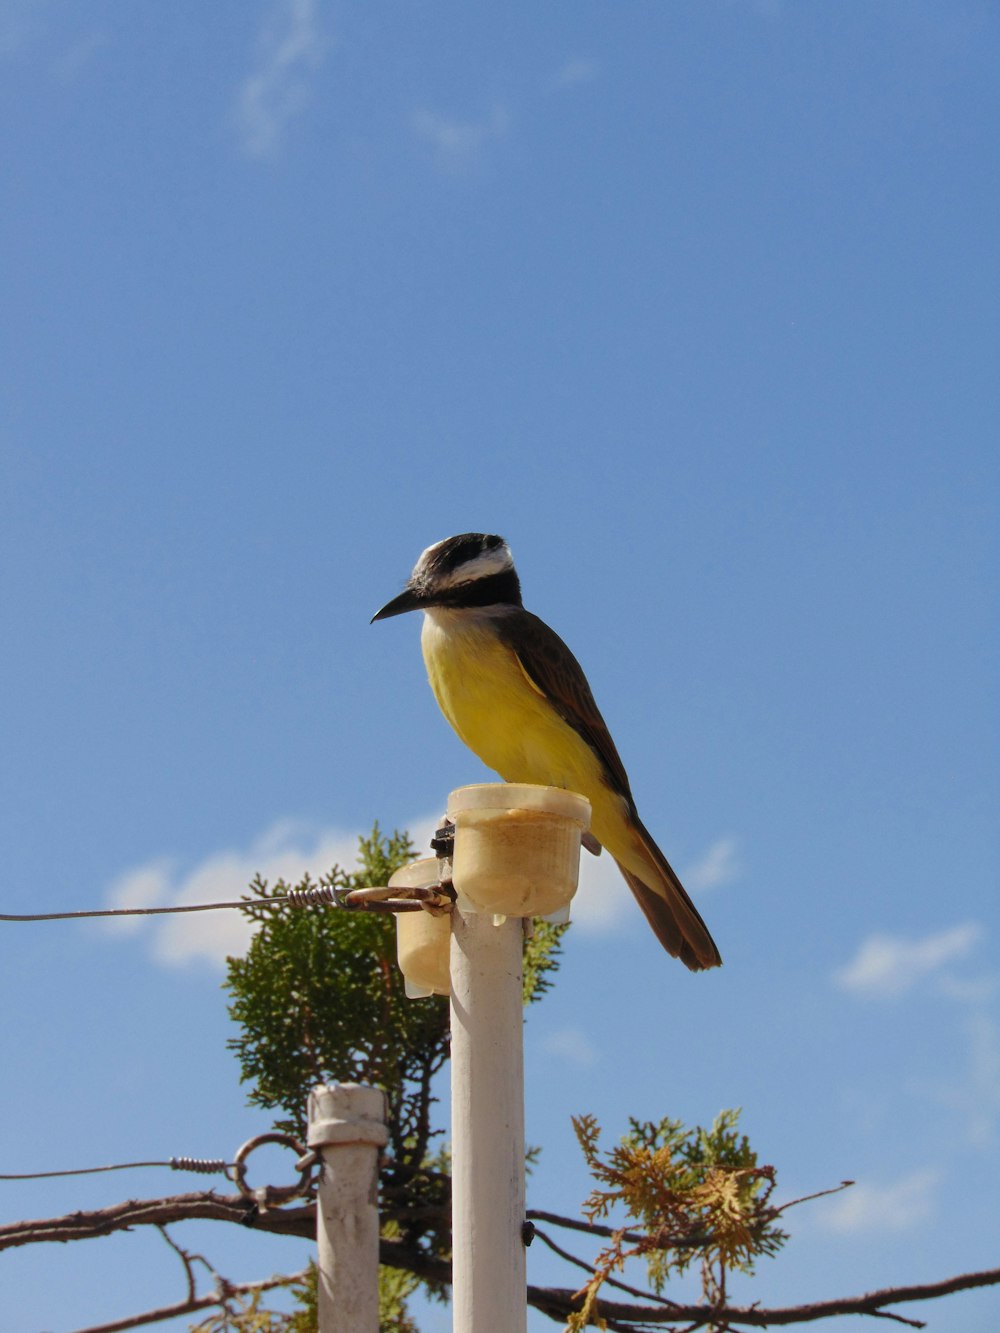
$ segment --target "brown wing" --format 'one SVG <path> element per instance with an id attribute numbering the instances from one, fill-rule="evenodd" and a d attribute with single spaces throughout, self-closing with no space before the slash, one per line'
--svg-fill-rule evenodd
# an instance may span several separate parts
<path id="1" fill-rule="evenodd" d="M 625 796 L 634 809 L 628 777 L 608 729 L 594 699 L 583 671 L 570 649 L 552 629 L 530 612 L 521 610 L 510 616 L 498 617 L 496 627 L 501 639 L 514 652 L 530 682 L 549 700 L 558 713 L 598 754 L 608 771 L 608 785 Z"/>
<path id="2" fill-rule="evenodd" d="M 577 660 L 557 634 L 535 615 L 520 609 L 509 617 L 497 617 L 496 629 L 504 643 L 515 653 L 529 682 L 548 699 L 562 718 L 598 753 L 606 768 L 608 785 L 628 800 L 633 825 L 644 846 L 660 889 L 659 893 L 618 862 L 618 865 L 661 944 L 694 971 L 720 965 L 720 954 L 699 913 L 664 856 L 639 820 L 625 769 Z"/>

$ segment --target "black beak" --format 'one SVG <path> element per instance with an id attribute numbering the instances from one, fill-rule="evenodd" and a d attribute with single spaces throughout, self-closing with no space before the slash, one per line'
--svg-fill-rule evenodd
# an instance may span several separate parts
<path id="1" fill-rule="evenodd" d="M 420 608 L 423 604 L 421 597 L 413 589 L 409 587 L 381 608 L 372 618 L 371 623 L 382 620 Z"/>

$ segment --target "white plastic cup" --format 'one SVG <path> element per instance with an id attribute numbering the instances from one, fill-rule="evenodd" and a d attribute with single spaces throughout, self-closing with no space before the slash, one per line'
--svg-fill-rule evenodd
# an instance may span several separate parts
<path id="1" fill-rule="evenodd" d="M 396 912 L 397 960 L 404 977 L 406 993 L 409 998 L 423 998 L 432 994 L 448 995 L 450 991 L 449 957 L 451 928 L 450 914 L 435 915 L 421 908 L 420 912 Z M 439 882 L 439 863 L 437 858 L 423 858 L 409 863 L 397 870 L 389 879 L 389 888 L 431 887 Z"/>
<path id="2" fill-rule="evenodd" d="M 563 789 L 531 784 L 475 784 L 454 790 L 448 798 L 448 816 L 455 824 L 453 875 L 456 891 L 477 911 L 517 917 L 546 916 L 567 907 L 578 885 L 581 836 L 590 824 L 590 804 L 583 796 Z"/>

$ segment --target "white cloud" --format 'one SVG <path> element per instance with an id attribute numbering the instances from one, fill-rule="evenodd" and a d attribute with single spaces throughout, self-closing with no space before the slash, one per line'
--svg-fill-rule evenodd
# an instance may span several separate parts
<path id="1" fill-rule="evenodd" d="M 638 921 L 642 919 L 617 865 L 606 851 L 596 858 L 584 849 L 581 854 L 579 887 L 571 905 L 571 917 L 574 927 L 588 933 L 605 934 L 633 920 Z"/>
<path id="2" fill-rule="evenodd" d="M 995 1146 L 1000 1128 L 1000 1028 L 993 1011 L 999 981 L 996 973 L 971 974 L 965 960 L 986 933 L 980 925 L 970 921 L 917 940 L 879 934 L 864 941 L 853 961 L 835 973 L 835 982 L 844 989 L 863 997 L 898 998 L 922 982 L 927 992 L 962 1006 L 961 1026 L 949 1040 L 953 1052 L 964 1055 L 964 1060 L 949 1059 L 945 1066 L 936 1061 L 928 1075 L 908 1078 L 906 1088 L 911 1094 L 957 1113 L 966 1142 L 977 1151 Z M 961 968 L 948 969 L 961 962 Z"/>
<path id="3" fill-rule="evenodd" d="M 171 862 L 166 859 L 160 859 L 126 872 L 112 883 L 107 892 L 106 903 L 109 908 L 143 908 L 166 905 L 171 891 Z M 134 934 L 143 926 L 144 920 L 140 917 L 124 917 L 105 920 L 102 924 L 105 929 L 120 934 Z"/>
<path id="4" fill-rule="evenodd" d="M 967 1056 L 964 1072 L 957 1078 L 953 1072 L 945 1079 L 923 1079 L 913 1083 L 912 1090 L 925 1099 L 956 1112 L 962 1121 L 966 1142 L 977 1151 L 990 1150 L 996 1145 L 1000 1123 L 1000 1027 L 994 1017 L 983 1009 L 974 1008 L 965 1015 L 962 1030 Z"/>
<path id="5" fill-rule="evenodd" d="M 902 1231 L 915 1228 L 931 1218 L 934 1212 L 934 1193 L 941 1179 L 941 1172 L 930 1167 L 916 1170 L 889 1184 L 858 1183 L 842 1193 L 814 1204 L 818 1224 L 826 1230 L 839 1233 Z"/>
<path id="6" fill-rule="evenodd" d="M 262 158 L 273 156 L 279 147 L 289 122 L 305 108 L 311 98 L 311 77 L 326 55 L 327 43 L 319 31 L 318 0 L 277 0 L 259 39 L 257 66 L 240 87 L 236 101 L 235 118 L 243 150 L 248 156 Z"/>
<path id="7" fill-rule="evenodd" d="M 567 88 L 594 81 L 598 76 L 600 67 L 598 62 L 594 59 L 585 57 L 574 57 L 563 64 L 553 77 L 552 82 L 552 88 Z"/>
<path id="8" fill-rule="evenodd" d="M 571 907 L 571 918 L 581 930 L 590 933 L 604 933 L 640 922 L 642 917 L 613 858 L 605 851 L 596 859 L 584 850 L 581 856 L 579 887 Z M 696 893 L 729 883 L 739 875 L 736 839 L 726 836 L 713 843 L 700 860 L 684 869 L 681 877 L 686 887 Z"/>
<path id="9" fill-rule="evenodd" d="M 489 141 L 501 139 L 508 131 L 510 118 L 506 109 L 498 105 L 493 108 L 489 116 L 482 120 L 474 121 L 455 119 L 423 107 L 414 112 L 411 125 L 416 135 L 432 146 L 440 163 L 445 166 L 462 166 L 479 153 Z"/>
<path id="10" fill-rule="evenodd" d="M 293 885 L 307 872 L 315 879 L 335 863 L 351 869 L 357 861 L 358 833 L 317 827 L 286 818 L 273 823 L 246 848 L 220 849 L 186 871 L 168 858 L 157 858 L 126 871 L 109 886 L 105 899 L 108 907 L 163 906 L 239 900 L 257 872 L 271 883 L 280 878 Z M 228 955 L 244 953 L 252 930 L 241 912 L 228 909 L 148 918 L 124 918 L 107 923 L 106 928 L 122 933 L 146 932 L 154 960 L 167 965 L 182 965 L 198 958 L 220 967 Z M 597 858 L 583 850 L 579 887 L 571 905 L 571 918 L 577 931 L 589 934 L 606 934 L 641 927 L 642 918 L 614 860 L 605 851 Z M 441 821 L 441 815 L 425 815 L 404 825 L 420 856 L 430 856 L 429 841 Z M 703 863 L 727 862 L 710 850 Z"/>
<path id="11" fill-rule="evenodd" d="M 599 1058 L 599 1053 L 583 1029 L 568 1027 L 551 1031 L 542 1037 L 539 1044 L 545 1053 L 557 1059 L 580 1068 L 589 1068 L 595 1065 Z"/>
<path id="12" fill-rule="evenodd" d="M 257 872 L 272 884 L 280 878 L 293 885 L 307 872 L 315 879 L 336 864 L 351 869 L 357 862 L 358 834 L 331 829 L 315 829 L 294 820 L 277 821 L 246 849 L 228 849 L 214 853 L 186 872 L 178 872 L 169 860 L 155 860 L 120 876 L 109 889 L 108 906 L 162 906 L 239 900 Z M 115 924 L 119 930 L 146 930 L 154 960 L 169 965 L 183 965 L 198 958 L 220 967 L 228 955 L 244 953 L 253 929 L 240 911 L 230 909 L 147 918 L 125 918 Z M 408 825 L 414 845 L 423 851 L 439 820 L 425 817 Z"/>
<path id="13" fill-rule="evenodd" d="M 947 965 L 967 956 L 982 937 L 983 931 L 978 924 L 970 922 L 914 940 L 891 935 L 873 935 L 864 941 L 854 959 L 835 973 L 834 979 L 841 988 L 863 996 L 885 998 L 901 996 L 923 979 L 938 972 Z"/>
<path id="14" fill-rule="evenodd" d="M 737 878 L 741 870 L 737 853 L 737 840 L 731 836 L 724 836 L 712 844 L 702 858 L 685 869 L 682 879 L 686 887 L 693 892 L 710 890 L 732 882 Z"/>

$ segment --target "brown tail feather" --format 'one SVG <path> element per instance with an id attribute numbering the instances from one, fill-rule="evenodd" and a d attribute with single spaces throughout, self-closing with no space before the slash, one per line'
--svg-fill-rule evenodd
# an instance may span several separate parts
<path id="1" fill-rule="evenodd" d="M 659 941 L 672 956 L 680 958 L 688 968 L 695 971 L 721 965 L 721 955 L 704 922 L 671 866 L 639 820 L 635 818 L 634 823 L 651 864 L 651 879 L 654 868 L 658 873 L 660 893 L 618 862 L 619 868 Z"/>

